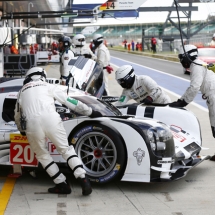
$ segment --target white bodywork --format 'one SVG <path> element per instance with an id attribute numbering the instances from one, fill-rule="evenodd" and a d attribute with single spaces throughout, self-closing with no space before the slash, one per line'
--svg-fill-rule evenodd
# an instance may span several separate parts
<path id="1" fill-rule="evenodd" d="M 151 163 L 153 154 L 149 146 L 138 131 L 133 128 L 129 123 L 144 123 L 152 127 L 157 127 L 161 126 L 161 122 L 165 123 L 171 128 L 175 143 L 175 155 L 179 152 L 183 152 L 185 159 L 189 159 L 193 155 L 184 148 L 194 142 L 201 147 L 201 135 L 198 121 L 192 113 L 188 111 L 175 108 L 165 107 L 147 107 L 139 105 L 136 105 L 135 118 L 133 117 L 126 118 L 126 123 L 122 123 L 121 118 L 107 117 L 94 118 L 93 121 L 99 123 L 112 126 L 120 134 L 124 141 L 127 156 L 125 169 L 121 180 L 125 181 L 144 182 L 151 182 L 152 178 L 151 177 L 153 171 L 158 173 L 159 179 L 167 180 L 171 180 L 171 174 L 174 174 L 179 168 L 190 169 L 194 166 L 183 166 L 178 167 L 176 164 L 173 168 L 172 165 L 175 162 L 173 157 L 167 157 L 167 156 L 159 158 L 154 164 Z M 9 160 L 10 146 L 10 134 L 19 133 L 17 129 L 16 124 L 12 121 L 6 122 L 0 116 L 0 164 L 12 165 Z M 63 123 L 68 137 L 73 129 L 78 125 L 93 120 L 87 117 L 76 117 L 64 121 Z M 54 146 L 48 139 L 47 142 L 47 147 L 54 161 L 61 163 L 65 163 L 65 160 L 59 155 Z M 17 92 L 11 92 L 9 93 L 0 93 L 0 111 L 3 112 L 3 105 L 5 98 L 17 100 Z M 10 82 L 6 82 L 0 85 L 0 87 L 17 86 L 24 80 L 15 80 Z M 82 95 L 85 96 L 85 92 L 70 88 L 69 94 L 73 97 Z M 129 114 L 129 107 L 121 107 L 120 111 L 125 114 Z M 62 90 L 67 91 L 68 87 L 64 86 L 58 85 Z M 198 164 L 206 158 L 202 157 Z M 91 96 L 91 98 L 95 99 L 97 98 Z M 55 83 L 56 80 L 51 80 Z"/>
<path id="2" fill-rule="evenodd" d="M 172 133 L 174 137 L 175 146 L 176 154 L 178 153 L 176 152 L 182 151 L 185 155 L 186 159 L 190 157 L 190 153 L 187 152 L 184 148 L 184 147 L 193 142 L 195 142 L 200 146 L 202 146 L 202 143 L 200 127 L 199 123 L 196 117 L 193 113 L 189 111 L 184 109 L 173 108 L 166 106 L 168 107 L 154 107 L 153 116 L 152 118 L 160 121 L 170 126 Z M 134 115 L 139 116 L 146 117 L 147 113 L 147 108 L 146 106 L 138 105 L 136 108 L 136 114 Z M 119 107 L 120 111 L 124 114 L 129 114 L 128 111 L 128 107 L 122 108 Z"/>

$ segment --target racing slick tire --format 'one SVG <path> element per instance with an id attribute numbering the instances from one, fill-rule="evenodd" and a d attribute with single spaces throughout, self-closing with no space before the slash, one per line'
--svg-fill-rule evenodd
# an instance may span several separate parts
<path id="1" fill-rule="evenodd" d="M 80 126 L 71 133 L 68 140 L 70 145 L 73 145 L 78 156 L 81 160 L 87 175 L 91 182 L 96 182 L 101 184 L 109 182 L 116 179 L 120 180 L 124 172 L 127 161 L 127 155 L 123 139 L 119 133 L 116 129 L 98 122 L 94 123 L 92 122 L 89 124 L 85 124 Z"/>

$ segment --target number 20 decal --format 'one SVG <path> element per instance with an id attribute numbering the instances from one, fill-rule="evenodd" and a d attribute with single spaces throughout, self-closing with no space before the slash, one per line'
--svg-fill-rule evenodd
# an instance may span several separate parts
<path id="1" fill-rule="evenodd" d="M 33 151 L 32 150 L 29 144 L 24 143 L 11 143 L 10 148 L 10 162 L 13 164 L 18 164 L 30 166 L 37 166 L 38 164 L 38 162 Z"/>
<path id="2" fill-rule="evenodd" d="M 34 158 L 34 154 L 30 147 L 30 145 L 28 145 L 25 147 L 24 148 L 20 145 L 16 145 L 12 148 L 15 150 L 19 149 L 18 150 L 18 151 L 16 155 L 14 156 L 13 161 L 15 162 L 19 162 L 23 163 L 25 161 L 26 163 L 30 163 L 33 162 Z M 24 154 L 23 155 L 23 156 L 20 155 Z"/>

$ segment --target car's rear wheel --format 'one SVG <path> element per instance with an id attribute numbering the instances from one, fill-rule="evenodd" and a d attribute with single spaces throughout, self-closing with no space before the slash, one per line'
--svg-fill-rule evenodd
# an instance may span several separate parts
<path id="1" fill-rule="evenodd" d="M 111 181 L 115 179 L 120 179 L 124 171 L 127 160 L 126 152 L 123 141 L 119 134 L 115 131 L 105 125 L 95 124 L 92 126 L 90 125 L 82 127 L 75 132 L 74 135 L 70 135 L 69 142 L 73 145 L 78 156 L 81 160 L 88 176 L 90 180 L 96 182 L 101 183 L 105 183 Z"/>

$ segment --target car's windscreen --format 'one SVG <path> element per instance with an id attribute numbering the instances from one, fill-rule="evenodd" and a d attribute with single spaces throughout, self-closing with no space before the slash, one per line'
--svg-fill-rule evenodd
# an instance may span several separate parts
<path id="1" fill-rule="evenodd" d="M 201 57 L 215 57 L 215 48 L 213 49 L 214 48 L 209 48 L 205 49 L 203 48 L 201 49 L 202 48 L 198 49 L 198 56 Z"/>
<path id="2" fill-rule="evenodd" d="M 94 110 L 96 110 L 102 113 L 103 116 L 117 116 L 122 115 L 120 111 L 114 106 L 107 102 L 103 102 L 102 100 L 93 98 L 92 96 L 92 98 L 89 96 L 74 96 L 75 99 L 79 100 L 89 106 Z"/>

